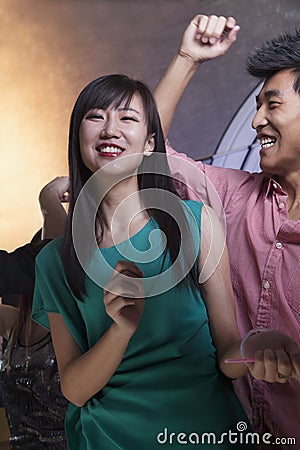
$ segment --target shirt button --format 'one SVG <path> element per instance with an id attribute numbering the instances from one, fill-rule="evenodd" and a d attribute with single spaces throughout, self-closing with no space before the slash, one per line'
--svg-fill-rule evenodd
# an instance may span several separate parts
<path id="1" fill-rule="evenodd" d="M 270 288 L 270 285 L 268 281 L 266 281 L 266 283 L 265 281 L 263 285 L 264 289 L 266 289 L 266 290 Z"/>
<path id="2" fill-rule="evenodd" d="M 281 249 L 283 245 L 282 244 L 281 242 L 277 242 L 276 244 L 276 248 L 279 249 Z"/>
<path id="3" fill-rule="evenodd" d="M 285 207 L 285 204 L 282 202 L 279 203 L 279 208 L 282 209 Z"/>
<path id="4" fill-rule="evenodd" d="M 273 188 L 276 189 L 277 189 L 277 184 L 275 183 L 273 183 Z"/>

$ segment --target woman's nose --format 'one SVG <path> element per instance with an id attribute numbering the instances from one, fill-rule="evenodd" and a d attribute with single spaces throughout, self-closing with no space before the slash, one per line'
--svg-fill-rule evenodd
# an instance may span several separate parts
<path id="1" fill-rule="evenodd" d="M 109 119 L 111 120 L 107 120 L 100 132 L 100 136 L 102 139 L 104 138 L 119 137 L 120 133 L 120 131 L 117 123 L 116 120 L 115 120 Z"/>

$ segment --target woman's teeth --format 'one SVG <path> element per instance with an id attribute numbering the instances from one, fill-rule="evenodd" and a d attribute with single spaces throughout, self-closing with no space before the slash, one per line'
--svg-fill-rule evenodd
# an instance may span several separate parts
<path id="1" fill-rule="evenodd" d="M 103 147 L 98 149 L 99 152 L 104 153 L 111 153 L 118 154 L 122 153 L 122 150 L 120 148 L 107 146 L 108 147 Z"/>

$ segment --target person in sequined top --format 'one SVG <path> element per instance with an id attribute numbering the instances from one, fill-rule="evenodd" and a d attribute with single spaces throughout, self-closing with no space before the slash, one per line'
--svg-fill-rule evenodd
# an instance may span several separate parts
<path id="1" fill-rule="evenodd" d="M 0 379 L 3 395 L 3 399 L 10 431 L 10 446 L 12 450 L 49 450 L 64 450 L 68 449 L 64 427 L 65 414 L 68 403 L 61 393 L 57 365 L 50 333 L 42 327 L 31 321 L 32 289 L 19 295 L 19 307 L 0 304 L 0 335 L 6 339 L 7 343 L 0 364 Z M 60 202 L 67 200 L 65 193 L 68 188 L 68 177 L 59 177 L 46 185 L 41 192 L 39 200 L 44 218 L 43 229 L 36 234 L 31 243 L 32 246 L 39 245 L 41 238 L 55 238 L 62 233 L 66 218 L 66 213 Z M 14 292 L 18 292 L 17 285 Z"/>

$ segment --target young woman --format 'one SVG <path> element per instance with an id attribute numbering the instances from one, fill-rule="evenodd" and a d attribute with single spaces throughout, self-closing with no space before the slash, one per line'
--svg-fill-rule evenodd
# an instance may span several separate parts
<path id="1" fill-rule="evenodd" d="M 49 450 L 64 450 L 68 448 L 64 427 L 64 420 L 67 407 L 67 401 L 61 394 L 57 365 L 54 351 L 49 331 L 35 323 L 31 319 L 31 314 L 33 295 L 32 290 L 18 296 L 19 306 L 15 307 L 6 304 L 0 305 L 0 334 L 8 341 L 0 362 L 0 381 L 3 393 L 3 399 L 10 432 L 10 449 L 15 450 L 40 450 L 41 448 Z M 40 204 L 44 217 L 43 231 L 37 233 L 31 242 L 32 246 L 39 245 L 42 236 L 47 239 L 55 238 L 63 233 L 66 217 L 65 211 L 61 203 L 68 188 L 68 177 L 57 177 L 45 186 L 40 193 Z"/>
<path id="2" fill-rule="evenodd" d="M 60 374 L 62 391 L 70 402 L 66 420 L 66 427 L 70 449 L 155 449 L 163 444 L 172 448 L 199 443 L 205 447 L 212 438 L 222 448 L 230 448 L 233 444 L 228 437 L 230 430 L 238 434 L 239 449 L 255 447 L 245 440 L 238 423 L 247 428 L 248 422 L 232 388 L 229 378 L 236 378 L 249 372 L 246 364 L 226 364 L 224 359 L 240 357 L 240 338 L 235 321 L 234 304 L 227 257 L 218 223 L 212 211 L 197 202 L 179 200 L 169 175 L 163 136 L 155 103 L 151 94 L 144 84 L 122 75 L 110 75 L 94 80 L 80 93 L 71 117 L 69 152 L 71 194 L 67 229 L 65 235 L 49 244 L 39 255 L 37 260 L 33 318 L 51 331 Z M 261 356 L 250 368 L 267 367 L 271 361 Z"/>

